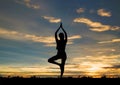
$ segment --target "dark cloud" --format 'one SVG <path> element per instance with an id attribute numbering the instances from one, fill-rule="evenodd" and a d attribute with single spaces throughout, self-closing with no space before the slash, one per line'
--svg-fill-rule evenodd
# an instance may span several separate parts
<path id="1" fill-rule="evenodd" d="M 120 69 L 120 64 L 118 65 L 114 65 L 110 67 L 104 67 L 102 68 L 109 69 Z"/>

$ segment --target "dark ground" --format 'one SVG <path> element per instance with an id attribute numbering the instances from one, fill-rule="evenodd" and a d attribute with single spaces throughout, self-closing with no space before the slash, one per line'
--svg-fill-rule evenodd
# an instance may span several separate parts
<path id="1" fill-rule="evenodd" d="M 110 84 L 115 85 L 120 85 L 120 78 L 70 78 L 72 77 L 64 78 L 23 78 L 16 77 L 12 78 L 0 78 L 0 85 L 30 85 L 28 84 L 33 85 L 47 85 L 45 84 L 50 85 L 63 85 L 67 84 L 66 85 L 70 84 L 71 85 L 71 84 L 76 85 L 88 85 L 86 84 L 95 85 L 103 85 L 107 84 L 108 85 L 108 84 L 112 85 Z"/>

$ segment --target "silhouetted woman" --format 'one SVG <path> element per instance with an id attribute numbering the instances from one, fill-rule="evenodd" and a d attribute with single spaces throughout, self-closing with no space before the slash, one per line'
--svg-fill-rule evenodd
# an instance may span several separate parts
<path id="1" fill-rule="evenodd" d="M 59 28 L 57 29 L 55 33 L 56 47 L 57 51 L 57 55 L 53 56 L 53 57 L 48 59 L 48 62 L 59 65 L 60 67 L 61 73 L 60 77 L 62 78 L 64 71 L 65 62 L 67 58 L 66 52 L 65 51 L 67 40 L 67 34 L 65 30 L 63 29 L 62 24 L 63 23 L 61 23 Z M 61 59 L 61 63 L 55 62 L 55 60 L 58 60 L 56 59 Z M 59 35 L 59 39 L 58 36 L 58 32 L 60 29 L 61 28 L 63 32 L 60 32 Z"/>

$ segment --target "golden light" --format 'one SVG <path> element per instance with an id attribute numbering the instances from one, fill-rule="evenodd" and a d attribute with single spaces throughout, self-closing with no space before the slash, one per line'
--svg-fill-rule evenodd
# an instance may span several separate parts
<path id="1" fill-rule="evenodd" d="M 90 72 L 96 72 L 101 70 L 101 68 L 99 66 L 95 65 L 88 69 Z"/>

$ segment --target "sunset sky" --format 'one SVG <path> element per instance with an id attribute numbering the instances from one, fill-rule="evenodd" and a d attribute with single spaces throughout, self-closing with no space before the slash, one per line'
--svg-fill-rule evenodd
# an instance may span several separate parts
<path id="1" fill-rule="evenodd" d="M 54 37 L 54 34 L 62 21 L 63 27 L 66 31 L 68 35 L 68 41 L 66 49 L 67 59 L 65 67 L 65 71 L 64 75 L 77 75 L 75 76 L 82 75 L 120 75 L 120 0 L 0 0 L 0 75 L 5 76 L 10 75 L 14 76 L 19 75 L 19 76 L 38 75 L 59 75 L 60 71 L 58 66 L 50 63 L 48 63 L 48 59 L 56 54 L 56 45 Z"/>

